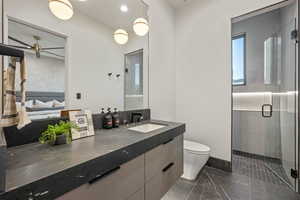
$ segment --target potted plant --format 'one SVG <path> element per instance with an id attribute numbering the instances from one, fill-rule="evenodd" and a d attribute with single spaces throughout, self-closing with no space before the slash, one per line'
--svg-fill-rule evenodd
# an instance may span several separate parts
<path id="1" fill-rule="evenodd" d="M 71 141 L 71 128 L 78 128 L 74 124 L 68 121 L 61 121 L 57 124 L 53 125 L 48 125 L 48 126 L 47 130 L 42 133 L 39 139 L 39 141 L 43 144 L 57 145 L 64 144 L 69 144 Z"/>

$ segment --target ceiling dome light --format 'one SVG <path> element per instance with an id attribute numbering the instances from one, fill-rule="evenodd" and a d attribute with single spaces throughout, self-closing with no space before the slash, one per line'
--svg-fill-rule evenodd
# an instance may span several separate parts
<path id="1" fill-rule="evenodd" d="M 115 31 L 114 36 L 114 40 L 119 44 L 123 45 L 127 43 L 128 41 L 128 34 L 125 30 L 121 29 L 119 29 Z"/>
<path id="2" fill-rule="evenodd" d="M 128 8 L 127 5 L 123 4 L 125 5 L 121 5 L 120 10 L 123 12 L 128 12 Z"/>
<path id="3" fill-rule="evenodd" d="M 74 13 L 73 11 L 73 7 L 69 0 L 49 0 L 49 7 L 52 13 L 58 18 L 64 20 L 68 20 L 72 17 Z"/>
<path id="4" fill-rule="evenodd" d="M 135 20 L 133 26 L 134 31 L 137 35 L 141 36 L 145 36 L 149 31 L 149 25 L 147 20 L 143 18 L 139 18 Z"/>

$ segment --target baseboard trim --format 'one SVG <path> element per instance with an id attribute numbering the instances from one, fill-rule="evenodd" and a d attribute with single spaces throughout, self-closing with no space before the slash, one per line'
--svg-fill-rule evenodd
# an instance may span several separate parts
<path id="1" fill-rule="evenodd" d="M 262 160 L 269 160 L 267 161 L 275 163 L 279 164 L 282 164 L 282 161 L 280 159 L 266 156 L 262 155 L 255 154 L 242 151 L 237 150 L 233 150 L 233 154 L 242 156 L 246 157 L 251 158 Z"/>
<path id="2" fill-rule="evenodd" d="M 213 168 L 224 170 L 222 171 L 232 172 L 232 164 L 231 162 L 216 158 L 212 157 L 210 157 L 206 165 L 210 167 L 214 167 Z"/>

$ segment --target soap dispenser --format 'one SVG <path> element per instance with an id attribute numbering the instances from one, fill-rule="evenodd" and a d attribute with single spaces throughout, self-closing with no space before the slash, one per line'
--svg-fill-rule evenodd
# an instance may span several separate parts
<path id="1" fill-rule="evenodd" d="M 112 114 L 113 124 L 113 128 L 118 128 L 120 125 L 120 118 L 119 114 L 116 107 L 115 109 L 114 107 L 114 113 Z"/>
<path id="2" fill-rule="evenodd" d="M 105 114 L 104 109 L 105 108 L 101 108 L 101 114 L 104 115 Z"/>
<path id="3" fill-rule="evenodd" d="M 104 116 L 103 119 L 103 128 L 105 129 L 109 129 L 113 128 L 113 121 L 111 111 L 110 107 L 109 109 L 108 107 L 107 112 Z"/>

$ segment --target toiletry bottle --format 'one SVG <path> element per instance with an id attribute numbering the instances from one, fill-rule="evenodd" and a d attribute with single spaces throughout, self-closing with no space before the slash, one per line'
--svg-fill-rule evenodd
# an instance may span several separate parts
<path id="1" fill-rule="evenodd" d="M 101 108 L 101 114 L 105 114 L 104 109 L 105 108 Z"/>
<path id="2" fill-rule="evenodd" d="M 118 128 L 120 125 L 120 118 L 119 114 L 116 107 L 115 109 L 114 107 L 114 113 L 112 114 L 113 122 L 113 126 L 114 128 Z"/>
<path id="3" fill-rule="evenodd" d="M 112 115 L 109 107 L 107 110 L 107 113 L 104 115 L 103 120 L 103 128 L 105 129 L 109 129 L 113 128 L 113 122 Z"/>

